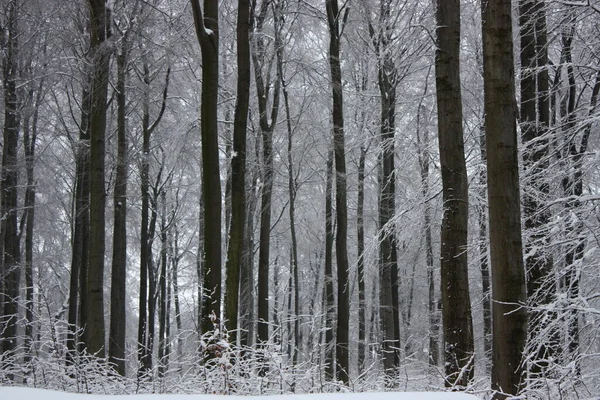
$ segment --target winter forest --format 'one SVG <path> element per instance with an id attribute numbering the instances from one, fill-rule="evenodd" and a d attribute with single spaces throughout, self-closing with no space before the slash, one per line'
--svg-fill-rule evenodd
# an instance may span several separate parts
<path id="1" fill-rule="evenodd" d="M 99 394 L 163 393 L 266 394 L 382 391 L 465 391 L 483 398 L 578 399 L 600 394 L 600 106 L 600 1 L 594 0 L 125 0 L 1 0 L 0 31 L 2 158 L 0 192 L 0 384 Z"/>

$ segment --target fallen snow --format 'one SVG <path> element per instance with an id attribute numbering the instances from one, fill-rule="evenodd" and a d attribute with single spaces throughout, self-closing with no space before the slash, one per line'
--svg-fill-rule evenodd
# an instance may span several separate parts
<path id="1" fill-rule="evenodd" d="M 95 400 L 224 400 L 224 395 L 186 395 L 182 394 L 164 395 L 149 394 L 135 395 L 86 395 L 22 387 L 0 387 L 0 399 L 5 400 L 83 400 L 91 398 Z M 248 396 L 243 399 L 260 400 L 477 400 L 478 398 L 472 395 L 454 392 L 387 392 L 383 393 L 337 393 L 258 396 Z M 226 396 L 230 397 L 242 397 L 240 396 Z"/>

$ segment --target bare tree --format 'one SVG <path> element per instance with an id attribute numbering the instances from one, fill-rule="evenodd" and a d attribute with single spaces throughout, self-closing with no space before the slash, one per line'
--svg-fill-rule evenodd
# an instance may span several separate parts
<path id="1" fill-rule="evenodd" d="M 245 187 L 246 173 L 246 136 L 249 102 L 250 84 L 251 80 L 250 71 L 250 44 L 249 40 L 250 20 L 250 0 L 238 0 L 237 31 L 237 63 L 238 67 L 237 92 L 233 138 L 233 153 L 231 159 L 232 181 L 232 215 L 229 235 L 227 260 L 226 264 L 227 278 L 227 286 L 225 300 L 225 313 L 226 325 L 230 335 L 230 339 L 235 345 L 237 342 L 238 317 L 240 280 L 240 271 L 244 246 L 244 238 L 246 219 L 245 213 L 246 209 Z"/>
<path id="2" fill-rule="evenodd" d="M 492 282 L 493 345 L 492 356 L 492 388 L 495 392 L 494 398 L 499 399 L 519 393 L 523 384 L 524 372 L 522 358 L 527 335 L 526 287 L 521 234 L 521 217 L 516 120 L 515 87 L 514 79 L 511 4 L 511 0 L 484 0 L 482 4 L 485 120 L 488 175 L 489 221 Z"/>
<path id="3" fill-rule="evenodd" d="M 190 0 L 192 6 L 197 38 L 201 48 L 202 58 L 202 96 L 201 117 L 202 155 L 202 181 L 204 213 L 203 235 L 204 247 L 203 254 L 204 278 L 201 305 L 202 321 L 198 321 L 204 333 L 213 330 L 213 323 L 211 316 L 218 319 L 220 315 L 221 293 L 221 190 L 220 176 L 217 117 L 219 70 L 219 63 L 218 54 L 219 46 L 218 3 L 212 0 L 205 0 L 203 13 L 198 0 Z"/>
<path id="4" fill-rule="evenodd" d="M 441 0 L 436 3 L 437 45 L 435 62 L 438 117 L 438 132 L 443 190 L 444 211 L 441 230 L 441 247 L 440 254 L 442 305 L 444 344 L 445 386 L 466 388 L 474 376 L 474 343 L 469 288 L 467 253 L 468 227 L 468 188 L 462 124 L 462 103 L 459 60 L 460 46 L 460 0 Z"/>

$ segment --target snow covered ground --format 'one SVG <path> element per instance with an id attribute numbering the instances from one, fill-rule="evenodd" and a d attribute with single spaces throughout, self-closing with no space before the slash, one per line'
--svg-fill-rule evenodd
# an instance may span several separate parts
<path id="1" fill-rule="evenodd" d="M 154 394 L 132 395 L 91 395 L 68 393 L 39 389 L 20 387 L 0 387 L 0 400 L 85 400 L 91 398 L 95 400 L 224 400 L 224 395 L 160 395 Z M 382 392 L 378 393 L 341 393 L 319 394 L 280 395 L 264 396 L 248 396 L 243 399 L 256 400 L 477 400 L 478 398 L 470 394 L 443 392 L 439 393 L 429 392 Z"/>

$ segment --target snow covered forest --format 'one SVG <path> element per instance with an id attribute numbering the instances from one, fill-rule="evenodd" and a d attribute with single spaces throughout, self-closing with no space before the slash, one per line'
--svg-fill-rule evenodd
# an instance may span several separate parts
<path id="1" fill-rule="evenodd" d="M 0 193 L 0 386 L 16 385 L 94 394 L 183 393 L 252 395 L 379 391 L 465 391 L 483 398 L 580 399 L 600 394 L 600 106 L 600 0 L 123 0 L 1 0 L 0 5 L 0 123 L 3 129 Z"/>

